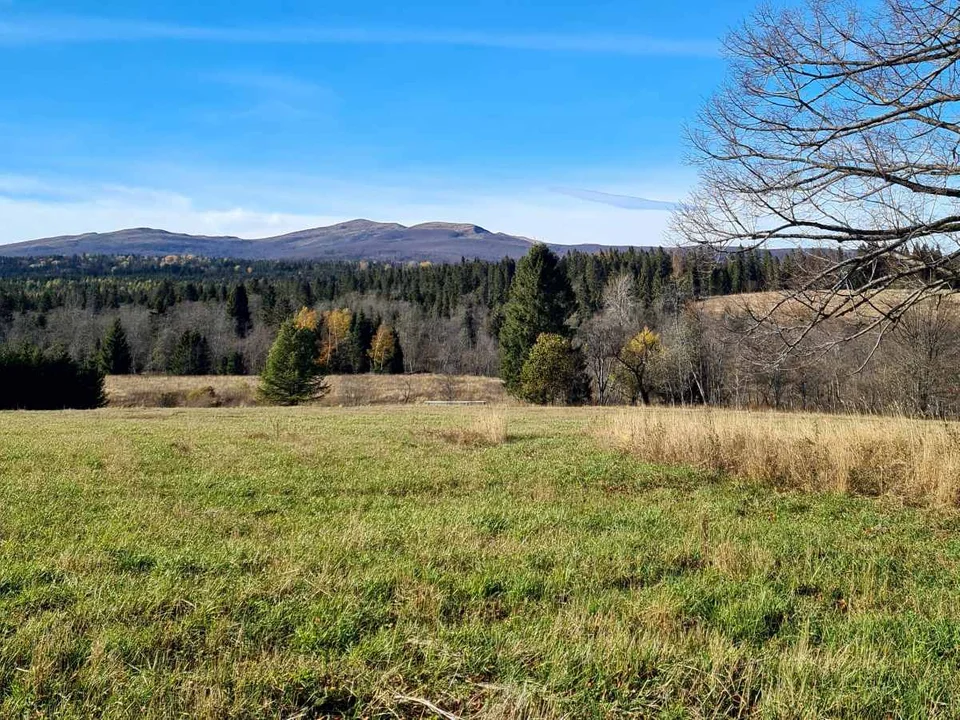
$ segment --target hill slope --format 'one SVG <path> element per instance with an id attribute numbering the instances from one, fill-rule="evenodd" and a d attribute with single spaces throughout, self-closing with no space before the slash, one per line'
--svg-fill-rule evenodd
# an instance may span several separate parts
<path id="1" fill-rule="evenodd" d="M 40 256 L 86 254 L 123 255 L 193 255 L 247 259 L 293 260 L 359 260 L 457 262 L 463 257 L 495 261 L 507 256 L 516 258 L 526 253 L 532 241 L 523 237 L 491 232 L 474 225 L 433 222 L 407 227 L 400 224 L 355 220 L 336 225 L 305 230 L 279 236 L 260 239 L 243 239 L 226 236 L 197 236 L 144 228 L 48 238 L 0 246 L 0 256 Z M 592 253 L 603 248 L 597 245 L 581 246 L 551 246 L 561 253 L 577 248 Z"/>

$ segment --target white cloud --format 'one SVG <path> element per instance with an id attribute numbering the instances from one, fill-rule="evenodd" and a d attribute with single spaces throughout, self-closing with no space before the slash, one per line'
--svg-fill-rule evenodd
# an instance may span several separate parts
<path id="1" fill-rule="evenodd" d="M 238 44 L 330 44 L 458 46 L 533 51 L 589 53 L 637 56 L 684 56 L 713 57 L 719 53 L 719 44 L 713 40 L 661 38 L 634 34 L 530 32 L 497 32 L 445 29 L 411 28 L 362 28 L 314 26 L 293 27 L 285 26 L 248 28 L 187 25 L 102 18 L 48 16 L 0 22 L 0 44 L 73 43 L 164 41 L 170 40 Z"/>

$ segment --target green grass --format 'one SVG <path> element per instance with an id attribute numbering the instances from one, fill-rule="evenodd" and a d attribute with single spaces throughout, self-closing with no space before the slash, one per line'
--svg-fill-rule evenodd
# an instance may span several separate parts
<path id="1" fill-rule="evenodd" d="M 445 439 L 450 428 L 470 423 L 473 410 L 389 408 L 373 410 L 301 409 L 122 411 L 0 414 L 0 717 L 430 717 L 428 709 L 395 696 L 419 697 L 464 718 L 744 717 L 960 717 L 960 518 L 952 512 L 905 508 L 887 500 L 792 493 L 700 477 L 688 471 L 651 467 L 602 447 L 590 434 L 597 411 L 507 409 L 510 439 L 493 447 L 459 446 Z"/>

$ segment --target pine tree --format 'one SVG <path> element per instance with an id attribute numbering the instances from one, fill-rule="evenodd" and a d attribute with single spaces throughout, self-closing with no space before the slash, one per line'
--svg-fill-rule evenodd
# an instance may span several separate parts
<path id="1" fill-rule="evenodd" d="M 212 366 L 209 345 L 206 337 L 198 332 L 188 330 L 181 335 L 170 359 L 168 369 L 171 374 L 178 375 L 207 375 L 211 373 Z"/>
<path id="2" fill-rule="evenodd" d="M 329 389 L 324 380 L 317 358 L 319 351 L 317 333 L 312 329 L 298 324 L 292 320 L 287 320 L 281 326 L 277 337 L 269 352 L 264 370 L 261 375 L 260 394 L 267 400 L 286 405 L 294 405 L 323 396 Z"/>
<path id="3" fill-rule="evenodd" d="M 234 327 L 237 337 L 244 338 L 252 327 L 252 318 L 250 313 L 248 296 L 244 285 L 241 283 L 230 292 L 227 303 L 227 313 L 234 321 Z"/>
<path id="4" fill-rule="evenodd" d="M 229 354 L 221 358 L 219 366 L 219 374 L 226 375 L 246 375 L 246 362 L 243 353 L 239 351 L 234 351 Z"/>
<path id="5" fill-rule="evenodd" d="M 175 289 L 172 283 L 169 279 L 164 279 L 157 288 L 150 303 L 150 307 L 155 313 L 160 314 L 165 313 L 167 309 L 176 303 L 176 294 Z"/>
<path id="6" fill-rule="evenodd" d="M 499 334 L 501 359 L 501 376 L 509 392 L 516 394 L 520 391 L 521 372 L 527 356 L 541 334 L 547 333 L 565 336 L 570 334 L 565 322 L 572 309 L 573 297 L 569 282 L 559 267 L 557 256 L 542 244 L 536 244 L 518 264 L 510 293 L 510 298 L 504 308 L 504 320 Z"/>
<path id="7" fill-rule="evenodd" d="M 121 322 L 118 317 L 110 326 L 100 348 L 99 363 L 105 374 L 121 375 L 130 374 L 133 370 L 133 364 L 131 350 Z"/>
<path id="8" fill-rule="evenodd" d="M 277 325 L 275 312 L 277 304 L 277 294 L 273 284 L 266 284 L 261 294 L 260 316 L 263 323 L 269 326 L 273 326 Z"/>

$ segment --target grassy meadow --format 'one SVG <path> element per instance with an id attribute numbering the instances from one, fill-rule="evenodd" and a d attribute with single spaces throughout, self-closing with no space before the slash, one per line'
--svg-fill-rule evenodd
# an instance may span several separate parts
<path id="1" fill-rule="evenodd" d="M 805 487 L 737 479 L 735 472 L 647 464 L 634 419 L 593 409 L 431 408 L 408 406 L 368 408 L 108 409 L 86 412 L 0 413 L 0 717 L 381 718 L 881 718 L 960 717 L 960 519 L 953 505 L 890 492 L 868 497 L 841 486 Z"/>

